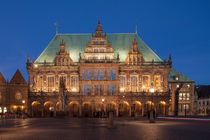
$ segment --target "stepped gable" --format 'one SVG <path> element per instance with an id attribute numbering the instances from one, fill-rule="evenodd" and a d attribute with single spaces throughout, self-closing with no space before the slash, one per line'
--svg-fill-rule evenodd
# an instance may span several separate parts
<path id="1" fill-rule="evenodd" d="M 5 83 L 6 83 L 6 81 L 4 77 L 0 71 L 0 84 Z"/>
<path id="2" fill-rule="evenodd" d="M 19 70 L 18 68 L 10 82 L 10 84 L 27 84 L 20 71 Z"/>

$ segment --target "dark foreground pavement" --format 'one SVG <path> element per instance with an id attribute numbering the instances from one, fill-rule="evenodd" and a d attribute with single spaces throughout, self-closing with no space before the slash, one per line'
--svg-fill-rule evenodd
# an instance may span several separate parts
<path id="1" fill-rule="evenodd" d="M 96 119 L 74 118 L 67 119 L 45 118 L 41 118 L 39 119 L 26 119 L 24 120 L 20 119 L 12 120 L 0 121 L 0 140 L 64 140 L 62 139 L 70 140 L 131 140 L 180 140 L 184 140 L 188 139 L 193 140 L 210 140 L 210 121 L 188 121 L 166 120 L 160 119 L 155 123 L 149 124 L 147 120 L 139 119 L 141 120 L 124 119 L 120 119 L 114 120 L 114 126 L 110 130 L 107 126 L 108 122 L 106 119 Z"/>

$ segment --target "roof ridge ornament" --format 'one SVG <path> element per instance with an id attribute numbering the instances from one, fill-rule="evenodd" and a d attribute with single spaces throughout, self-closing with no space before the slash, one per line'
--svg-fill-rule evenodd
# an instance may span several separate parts
<path id="1" fill-rule="evenodd" d="M 58 25 L 56 21 L 54 24 L 56 27 L 56 34 L 58 34 Z"/>

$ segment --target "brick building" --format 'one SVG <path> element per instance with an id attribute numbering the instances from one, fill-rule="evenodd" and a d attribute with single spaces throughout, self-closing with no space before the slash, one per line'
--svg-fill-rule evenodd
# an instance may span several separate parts
<path id="1" fill-rule="evenodd" d="M 20 100 L 25 100 L 23 109 L 28 107 L 29 113 L 33 116 L 56 116 L 62 105 L 67 116 L 93 116 L 102 114 L 106 114 L 111 111 L 117 116 L 133 116 L 134 114 L 140 116 L 145 116 L 147 112 L 154 109 L 158 115 L 162 116 L 169 115 L 192 115 L 193 111 L 194 93 L 194 81 L 183 75 L 172 67 L 172 62 L 170 54 L 167 61 L 159 58 L 142 40 L 137 33 L 116 33 L 104 34 L 99 21 L 94 34 L 57 34 L 36 60 L 35 62 L 31 62 L 29 56 L 27 59 L 27 67 L 29 78 L 28 85 L 18 70 L 10 82 L 5 81 L 0 74 L 0 90 L 1 96 L 7 96 L 8 101 L 1 99 L 1 105 L 5 104 L 10 111 L 15 111 L 20 110 L 23 104 Z"/>
<path id="2" fill-rule="evenodd" d="M 25 80 L 19 70 L 17 70 L 12 78 L 8 83 L 0 72 L 0 113 L 10 112 L 11 113 L 20 113 L 20 114 L 24 112 L 27 113 L 28 109 L 28 86 Z"/>

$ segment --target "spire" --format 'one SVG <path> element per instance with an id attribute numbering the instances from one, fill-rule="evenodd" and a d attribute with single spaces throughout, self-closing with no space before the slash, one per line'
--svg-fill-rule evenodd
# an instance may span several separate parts
<path id="1" fill-rule="evenodd" d="M 169 54 L 168 64 L 171 65 L 172 65 L 171 54 Z"/>
<path id="2" fill-rule="evenodd" d="M 58 25 L 56 21 L 54 24 L 56 27 L 56 34 L 58 34 Z"/>
<path id="3" fill-rule="evenodd" d="M 137 35 L 138 31 L 137 28 L 138 30 L 137 26 L 137 22 L 136 24 L 136 33 Z"/>
<path id="4" fill-rule="evenodd" d="M 98 23 L 96 27 L 95 37 L 102 37 L 103 36 L 103 32 L 102 27 L 100 23 L 100 20 L 98 18 Z"/>
<path id="5" fill-rule="evenodd" d="M 63 39 L 60 44 L 60 52 L 63 53 L 65 52 L 65 43 Z"/>
<path id="6" fill-rule="evenodd" d="M 132 44 L 132 51 L 134 52 L 138 52 L 138 44 L 135 37 L 134 40 Z"/>

